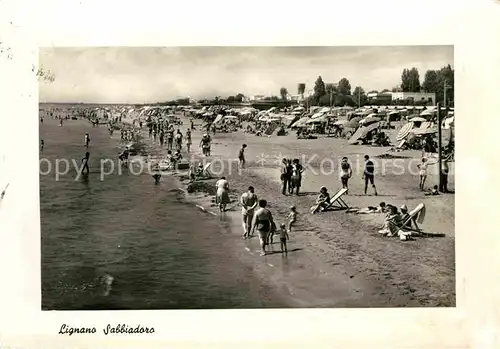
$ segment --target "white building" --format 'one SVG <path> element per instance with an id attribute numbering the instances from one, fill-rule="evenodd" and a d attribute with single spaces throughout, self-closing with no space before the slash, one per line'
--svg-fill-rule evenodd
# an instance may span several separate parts
<path id="1" fill-rule="evenodd" d="M 252 101 L 262 100 L 267 96 L 261 95 L 253 95 L 255 96 L 250 96 L 249 100 L 250 99 Z"/>
<path id="2" fill-rule="evenodd" d="M 288 94 L 287 96 L 287 100 L 291 101 L 295 101 L 300 102 L 302 99 L 302 95 L 298 94 Z"/>
<path id="3" fill-rule="evenodd" d="M 436 103 L 436 97 L 435 93 L 423 93 L 417 92 L 419 93 L 411 92 L 393 92 L 392 95 L 392 100 L 411 100 L 414 102 L 426 102 L 430 103 L 433 105 L 437 104 Z"/>

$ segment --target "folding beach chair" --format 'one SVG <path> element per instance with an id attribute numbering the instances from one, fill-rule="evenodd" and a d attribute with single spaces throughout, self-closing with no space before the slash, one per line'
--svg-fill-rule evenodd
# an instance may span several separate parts
<path id="1" fill-rule="evenodd" d="M 340 210 L 349 209 L 349 207 L 342 198 L 342 197 L 347 191 L 347 189 L 343 188 L 342 187 L 330 200 L 330 204 L 326 206 L 323 210 L 323 212 L 334 209 L 336 210 Z M 318 212 L 319 206 L 320 205 L 316 205 L 312 207 L 311 206 L 310 212 L 313 214 L 317 212 Z"/>
<path id="2" fill-rule="evenodd" d="M 324 211 L 328 210 L 335 209 L 339 210 L 348 209 L 349 207 L 342 198 L 343 195 L 348 191 L 346 188 L 342 188 L 331 198 L 330 203 L 327 207 L 325 207 Z"/>
<path id="3" fill-rule="evenodd" d="M 394 224 L 398 229 L 405 231 L 414 231 L 420 233 L 422 233 L 422 231 L 418 225 L 417 222 L 417 218 L 421 211 L 425 209 L 425 204 L 421 203 L 415 207 L 410 213 L 409 211 L 409 216 L 398 224 L 392 223 L 390 224 Z M 412 227 L 412 223 L 416 227 L 414 228 Z"/>
<path id="4" fill-rule="evenodd" d="M 212 178 L 212 176 L 209 170 L 211 163 L 207 163 L 203 168 L 202 172 L 201 172 L 200 176 L 204 178 Z"/>

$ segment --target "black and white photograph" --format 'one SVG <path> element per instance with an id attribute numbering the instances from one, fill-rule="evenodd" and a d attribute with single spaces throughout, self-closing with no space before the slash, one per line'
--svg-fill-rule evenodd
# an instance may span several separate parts
<path id="1" fill-rule="evenodd" d="M 39 51 L 39 136 L 41 243 L 41 310 L 113 310 L 441 307 L 455 307 L 455 150 L 454 46 L 407 46 L 173 47 L 42 47 Z"/>

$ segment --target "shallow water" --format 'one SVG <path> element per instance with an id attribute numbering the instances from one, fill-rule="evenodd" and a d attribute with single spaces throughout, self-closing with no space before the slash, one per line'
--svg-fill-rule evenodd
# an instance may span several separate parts
<path id="1" fill-rule="evenodd" d="M 219 219 L 202 212 L 189 203 L 185 202 L 174 181 L 164 175 L 160 185 L 155 186 L 149 174 L 134 175 L 125 170 L 120 176 L 116 171 L 100 180 L 99 161 L 104 158 L 115 159 L 120 149 L 116 132 L 112 140 L 103 126 L 95 128 L 83 121 L 66 121 L 63 127 L 58 127 L 56 120 L 47 119 L 40 127 L 40 138 L 45 140 L 45 148 L 39 158 L 47 158 L 54 167 L 56 159 L 74 159 L 79 162 L 86 150 L 83 146 L 83 137 L 86 132 L 91 134 L 90 163 L 91 172 L 87 180 L 80 178 L 75 180 L 76 170 L 72 171 L 56 180 L 54 173 L 40 176 L 42 259 L 42 310 L 116 309 L 184 309 L 282 307 L 282 303 L 269 288 L 254 277 L 251 267 L 244 265 L 227 247 L 228 242 L 224 238 L 228 233 Z"/>

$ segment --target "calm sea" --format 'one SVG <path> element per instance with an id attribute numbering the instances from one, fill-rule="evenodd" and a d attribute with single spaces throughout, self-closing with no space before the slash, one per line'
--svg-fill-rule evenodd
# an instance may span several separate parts
<path id="1" fill-rule="evenodd" d="M 202 213 L 189 203 L 185 202 L 175 183 L 164 176 L 160 185 L 155 186 L 149 174 L 133 175 L 125 171 L 120 175 L 116 172 L 100 180 L 100 160 L 104 158 L 115 159 L 120 149 L 118 131 L 111 139 L 104 126 L 95 128 L 85 121 L 66 121 L 63 127 L 57 127 L 57 121 L 46 118 L 40 126 L 40 138 L 45 141 L 45 148 L 40 157 L 48 160 L 54 168 L 57 159 L 75 159 L 78 163 L 86 151 L 83 145 L 85 132 L 91 134 L 91 172 L 87 180 L 75 180 L 76 172 L 74 168 L 56 180 L 54 172 L 40 176 L 41 200 L 42 310 L 124 309 L 196 309 L 219 308 L 266 308 L 283 306 L 270 290 L 253 276 L 251 266 L 245 265 L 225 246 L 232 241 L 226 238 L 229 233 L 218 218 Z M 47 171 L 47 165 L 41 162 L 41 171 Z"/>

